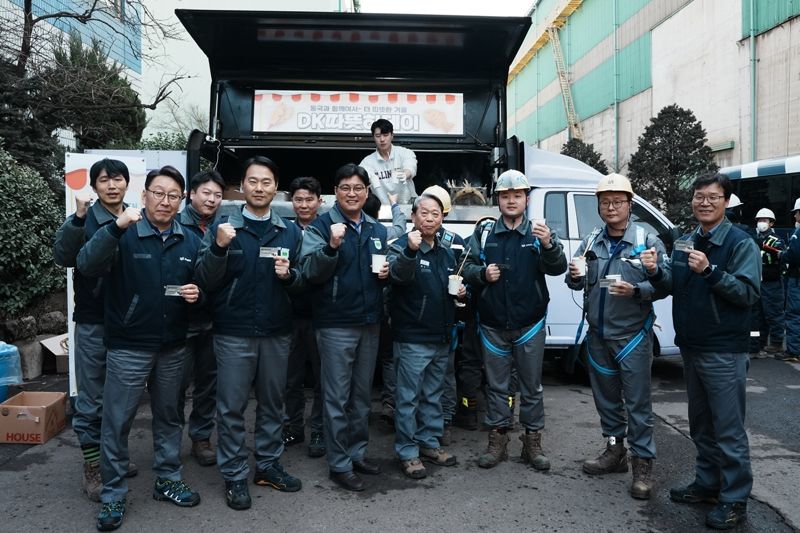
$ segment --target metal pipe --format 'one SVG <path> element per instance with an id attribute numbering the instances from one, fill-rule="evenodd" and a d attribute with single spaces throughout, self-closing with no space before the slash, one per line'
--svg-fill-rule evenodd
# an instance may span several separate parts
<path id="1" fill-rule="evenodd" d="M 618 58 L 618 0 L 613 0 L 613 17 L 614 23 L 613 44 L 614 50 L 613 61 L 614 77 L 613 81 L 614 85 L 613 90 L 614 126 L 614 171 L 618 172 L 620 168 L 619 161 L 619 96 L 618 91 L 619 81 Z"/>
<path id="2" fill-rule="evenodd" d="M 751 161 L 757 161 L 757 89 L 756 84 L 757 80 L 756 71 L 757 64 L 756 49 L 755 0 L 750 0 L 749 4 L 750 6 L 750 87 L 751 135 Z"/>

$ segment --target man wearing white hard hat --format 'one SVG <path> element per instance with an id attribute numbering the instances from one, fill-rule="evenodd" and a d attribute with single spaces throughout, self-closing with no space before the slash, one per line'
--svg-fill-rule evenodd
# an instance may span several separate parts
<path id="1" fill-rule="evenodd" d="M 478 294 L 479 331 L 487 382 L 487 409 L 486 424 L 491 427 L 487 451 L 477 460 L 480 467 L 491 468 L 508 457 L 507 445 L 510 439 L 507 433 L 513 424 L 513 412 L 509 398 L 512 380 L 512 369 L 516 367 L 520 396 L 519 420 L 526 432 L 519 437 L 522 442 L 522 461 L 537 470 L 549 470 L 550 462 L 542 450 L 542 431 L 544 427 L 543 389 L 541 377 L 545 340 L 545 321 L 549 297 L 545 277 L 564 274 L 568 267 L 561 243 L 542 220 L 530 222 L 526 215 L 530 185 L 525 175 L 515 170 L 509 170 L 499 175 L 495 188 L 501 215 L 485 237 L 477 230 L 468 241 L 469 252 L 464 269 L 464 280 L 473 286 Z"/>
<path id="2" fill-rule="evenodd" d="M 780 260 L 780 255 L 785 248 L 784 242 L 774 230 L 775 216 L 773 211 L 767 208 L 762 208 L 756 214 L 757 243 L 760 249 L 762 264 L 761 299 L 756 306 L 757 312 L 760 345 L 763 349 L 756 357 L 762 357 L 778 355 L 783 353 L 784 329 L 784 304 L 785 300 L 784 289 L 781 273 L 782 267 Z"/>
<path id="3" fill-rule="evenodd" d="M 786 327 L 786 354 L 776 354 L 775 358 L 782 360 L 800 360 L 800 197 L 795 201 L 792 212 L 795 222 L 795 233 L 790 237 L 786 251 L 781 256 L 781 262 L 787 264 L 787 273 L 785 321 Z"/>
<path id="4" fill-rule="evenodd" d="M 658 237 L 646 231 L 644 227 L 631 222 L 631 207 L 633 192 L 630 182 L 625 176 L 613 173 L 602 178 L 597 186 L 598 212 L 605 225 L 585 237 L 570 264 L 566 282 L 572 290 L 584 290 L 584 309 L 589 325 L 586 341 L 588 367 L 595 404 L 601 421 L 602 433 L 607 439 L 606 448 L 598 458 L 583 462 L 583 471 L 592 475 L 628 472 L 628 462 L 624 439 L 628 438 L 633 472 L 630 494 L 636 499 L 649 499 L 651 494 L 651 472 L 656 450 L 653 434 L 653 416 L 651 402 L 651 361 L 653 353 L 653 325 L 655 318 L 652 301 L 666 297 L 666 291 L 656 291 L 650 283 L 639 255 L 646 250 L 655 250 L 662 265 L 667 250 Z"/>

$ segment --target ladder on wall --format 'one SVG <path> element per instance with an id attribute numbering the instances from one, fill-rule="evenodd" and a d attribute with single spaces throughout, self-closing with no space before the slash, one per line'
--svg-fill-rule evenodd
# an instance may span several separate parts
<path id="1" fill-rule="evenodd" d="M 582 140 L 583 134 L 579 118 L 575 110 L 574 103 L 572 96 L 570 82 L 560 42 L 557 26 L 551 26 L 547 28 L 547 33 L 552 46 L 561 91 L 567 118 L 568 125 L 571 137 Z"/>

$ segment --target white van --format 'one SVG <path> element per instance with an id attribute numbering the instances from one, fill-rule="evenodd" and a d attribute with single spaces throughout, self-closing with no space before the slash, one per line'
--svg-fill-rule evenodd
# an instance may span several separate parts
<path id="1" fill-rule="evenodd" d="M 532 187 L 528 210 L 528 218 L 545 218 L 547 225 L 561 238 L 568 259 L 572 257 L 584 237 L 594 229 L 603 225 L 598 213 L 595 189 L 601 174 L 586 164 L 566 156 L 524 146 L 522 152 L 523 167 Z M 546 344 L 548 348 L 561 350 L 562 368 L 568 373 L 572 373 L 576 359 L 580 356 L 579 349 L 588 328 L 585 324 L 576 346 L 576 337 L 582 315 L 583 293 L 567 288 L 563 277 L 546 277 L 551 300 L 548 308 Z M 641 197 L 635 195 L 632 210 L 632 221 L 644 227 L 647 231 L 659 236 L 669 248 L 677 233 L 673 224 L 657 209 Z M 656 315 L 654 352 L 656 356 L 679 355 L 679 350 L 674 342 L 675 335 L 672 319 L 671 296 L 654 303 Z M 445 220 L 445 227 L 466 238 L 473 233 L 476 221 L 485 216 L 498 216 L 500 210 L 495 206 L 461 206 L 455 205 Z M 388 224 L 388 212 L 382 212 L 381 219 Z"/>

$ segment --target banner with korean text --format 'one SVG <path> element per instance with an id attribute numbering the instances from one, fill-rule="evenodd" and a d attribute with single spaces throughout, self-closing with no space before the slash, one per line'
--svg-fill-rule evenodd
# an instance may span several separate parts
<path id="1" fill-rule="evenodd" d="M 266 133 L 367 133 L 375 120 L 383 118 L 392 122 L 395 134 L 434 135 L 464 135 L 463 94 L 459 93 L 354 92 L 317 91 L 280 91 L 256 90 L 254 94 L 253 132 Z"/>

